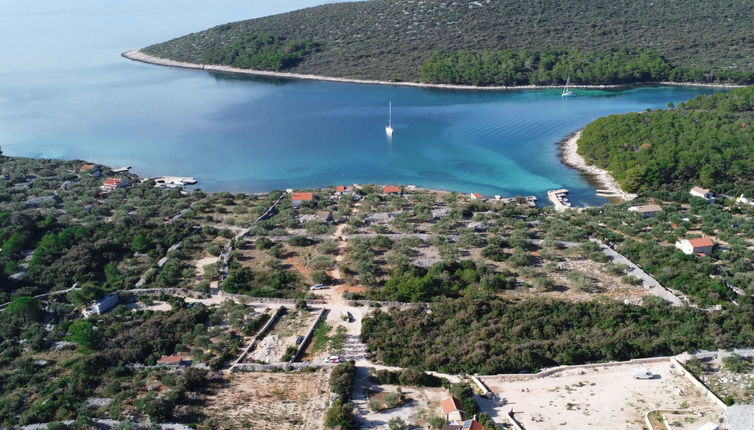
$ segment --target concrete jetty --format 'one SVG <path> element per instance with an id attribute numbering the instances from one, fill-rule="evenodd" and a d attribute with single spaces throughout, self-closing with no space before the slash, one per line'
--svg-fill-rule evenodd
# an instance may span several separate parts
<path id="1" fill-rule="evenodd" d="M 570 191 L 566 189 L 558 189 L 556 190 L 551 190 L 547 192 L 548 198 L 555 208 L 556 211 L 560 212 L 564 211 L 572 206 L 568 200 L 566 196 Z"/>

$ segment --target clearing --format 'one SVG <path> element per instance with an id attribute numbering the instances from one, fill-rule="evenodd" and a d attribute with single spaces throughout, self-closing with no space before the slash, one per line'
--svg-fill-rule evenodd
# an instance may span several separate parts
<path id="1" fill-rule="evenodd" d="M 223 429 L 290 429 L 313 430 L 322 428 L 329 390 L 328 386 L 329 368 L 312 372 L 276 373 L 260 373 L 256 372 L 232 374 L 226 386 L 207 398 L 207 406 L 204 412 L 211 418 L 214 428 Z"/>
<path id="2" fill-rule="evenodd" d="M 674 430 L 696 430 L 707 421 L 718 422 L 724 411 L 707 397 L 684 376 L 668 361 L 649 364 L 627 363 L 610 367 L 597 365 L 573 368 L 541 378 L 527 378 L 520 375 L 480 377 L 502 400 L 502 404 L 481 399 L 480 406 L 494 417 L 497 422 L 506 422 L 504 415 L 513 409 L 515 418 L 526 429 L 550 430 L 568 428 L 612 428 L 624 430 L 645 430 L 644 415 L 653 411 L 683 410 L 688 412 L 679 420 L 674 420 Z M 645 367 L 656 375 L 655 379 L 643 380 L 634 379 L 630 372 L 637 367 Z"/>

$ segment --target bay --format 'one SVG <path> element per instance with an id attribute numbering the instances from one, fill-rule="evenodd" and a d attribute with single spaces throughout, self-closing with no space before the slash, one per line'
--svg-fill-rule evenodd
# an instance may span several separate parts
<path id="1" fill-rule="evenodd" d="M 158 3 L 139 0 L 117 3 L 87 0 L 65 2 L 0 2 L 0 25 L 6 32 L 0 55 L 0 145 L 6 155 L 85 159 L 114 166 L 133 165 L 134 172 L 145 176 L 166 175 L 193 176 L 200 180 L 199 188 L 209 191 L 251 192 L 355 183 L 383 183 L 406 184 L 490 195 L 536 195 L 543 199 L 547 189 L 567 187 L 575 204 L 603 203 L 581 173 L 560 164 L 557 142 L 596 118 L 609 114 L 663 108 L 668 101 L 678 102 L 716 90 L 686 87 L 637 87 L 611 91 L 576 90 L 578 97 L 563 99 L 557 89 L 496 92 L 446 90 L 260 78 L 168 68 L 133 62 L 119 57 L 122 52 L 226 22 L 316 5 L 319 1 L 293 0 L 270 2 L 228 1 L 210 2 L 166 0 Z M 393 104 L 394 136 L 391 140 L 384 133 L 390 100 Z"/>

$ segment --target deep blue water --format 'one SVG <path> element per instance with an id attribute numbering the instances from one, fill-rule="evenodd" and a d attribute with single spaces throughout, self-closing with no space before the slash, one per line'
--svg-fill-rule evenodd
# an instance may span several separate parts
<path id="1" fill-rule="evenodd" d="M 408 184 L 492 195 L 543 194 L 549 189 L 564 187 L 572 191 L 571 200 L 578 204 L 602 203 L 581 174 L 560 164 L 556 142 L 599 116 L 662 107 L 669 101 L 679 102 L 712 90 L 681 87 L 642 87 L 616 91 L 576 90 L 578 96 L 564 101 L 557 90 L 499 92 L 442 90 L 254 78 L 167 68 L 128 61 L 118 56 L 121 52 L 221 23 L 320 3 L 312 0 L 266 2 L 230 1 L 210 2 L 168 0 L 158 3 L 135 0 L 112 6 L 96 0 L 74 0 L 62 6 L 40 1 L 22 3 L 0 1 L 0 26 L 6 33 L 0 55 L 0 145 L 6 154 L 19 156 L 81 158 L 114 166 L 131 165 L 138 174 L 196 176 L 203 190 L 256 191 L 367 182 Z M 395 136 L 389 140 L 384 134 L 389 100 L 393 102 Z"/>

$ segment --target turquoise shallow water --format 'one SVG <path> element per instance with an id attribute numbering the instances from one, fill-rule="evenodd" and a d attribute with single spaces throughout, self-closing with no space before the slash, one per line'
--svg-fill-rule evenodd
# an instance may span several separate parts
<path id="1" fill-rule="evenodd" d="M 268 13 L 259 6 L 230 2 L 219 12 L 215 3 L 184 2 L 168 25 L 157 25 L 162 11 L 144 12 L 145 0 L 110 8 L 92 0 L 76 2 L 70 9 L 53 10 L 43 5 L 9 6 L 29 9 L 0 12 L 0 24 L 22 45 L 0 55 L 0 61 L 11 66 L 0 71 L 0 144 L 6 154 L 39 157 L 83 158 L 112 165 L 132 165 L 136 173 L 147 175 L 165 174 L 198 177 L 201 189 L 255 192 L 276 189 L 372 182 L 408 184 L 492 195 L 533 194 L 543 198 L 547 189 L 566 187 L 573 191 L 571 200 L 580 205 L 603 202 L 579 173 L 560 164 L 556 142 L 601 115 L 664 107 L 668 101 L 678 102 L 712 90 L 682 87 L 644 87 L 612 91 L 578 90 L 575 98 L 563 100 L 557 90 L 497 92 L 443 90 L 255 78 L 167 68 L 132 62 L 119 57 L 120 52 L 226 21 Z M 387 102 L 393 101 L 395 137 L 386 138 Z M 297 7 L 317 2 L 293 1 L 277 7 Z M 49 56 L 30 56 L 31 45 Z M 67 50 L 66 62 L 59 58 L 61 50 Z"/>

